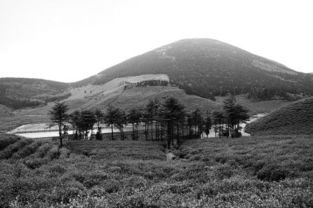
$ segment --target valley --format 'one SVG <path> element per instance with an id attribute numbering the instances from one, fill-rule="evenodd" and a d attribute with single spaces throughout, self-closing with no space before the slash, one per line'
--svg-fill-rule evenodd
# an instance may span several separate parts
<path id="1" fill-rule="evenodd" d="M 0 208 L 70 208 L 74 207 L 89 208 L 118 208 L 127 207 L 142 208 L 221 207 L 225 208 L 258 207 L 274 208 L 279 207 L 294 208 L 313 207 L 313 127 L 313 75 L 293 70 L 283 65 L 220 41 L 209 39 L 185 39 L 158 48 L 132 58 L 80 81 L 68 83 L 37 79 L 11 78 L 0 78 Z"/>

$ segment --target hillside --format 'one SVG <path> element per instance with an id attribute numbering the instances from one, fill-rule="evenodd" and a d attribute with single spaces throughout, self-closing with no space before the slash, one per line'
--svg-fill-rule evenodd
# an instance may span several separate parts
<path id="1" fill-rule="evenodd" d="M 86 85 L 81 87 L 73 88 L 70 91 L 71 96 L 64 100 L 66 104 L 68 104 L 71 110 L 80 109 L 93 109 L 97 108 L 102 110 L 106 109 L 108 105 L 113 105 L 121 108 L 125 110 L 128 110 L 135 107 L 138 108 L 143 108 L 149 100 L 156 99 L 162 100 L 168 97 L 175 97 L 188 108 L 186 109 L 190 111 L 196 108 L 200 108 L 203 112 L 217 108 L 218 104 L 210 100 L 193 95 L 187 95 L 183 90 L 169 84 L 170 81 L 167 75 L 163 74 L 144 74 L 146 75 L 123 77 L 114 79 L 104 84 L 94 85 Z"/>
<path id="2" fill-rule="evenodd" d="M 206 98 L 212 98 L 219 95 L 224 95 L 230 92 L 234 94 L 244 94 L 248 93 L 250 97 L 264 100 L 269 99 L 281 98 L 288 99 L 297 99 L 301 93 L 313 95 L 313 80 L 312 76 L 292 70 L 280 64 L 258 56 L 228 44 L 216 40 L 206 39 L 186 39 L 159 48 L 135 57 L 103 71 L 96 75 L 81 81 L 74 84 L 76 86 L 80 86 L 88 84 L 103 84 L 115 78 L 129 76 L 135 76 L 145 74 L 167 74 L 172 83 L 185 90 L 186 93 L 200 96 Z"/>
<path id="3" fill-rule="evenodd" d="M 62 94 L 69 86 L 69 84 L 51 81 L 39 79 L 17 78 L 0 78 L 0 104 L 15 109 L 23 108 L 28 107 L 34 107 L 43 104 L 50 101 L 57 100 Z"/>
<path id="4" fill-rule="evenodd" d="M 248 125 L 246 129 L 247 132 L 253 135 L 284 135 L 291 134 L 295 135 L 304 134 L 313 134 L 313 98 L 307 98 L 290 104 L 280 108 L 274 111 L 268 115 Z"/>

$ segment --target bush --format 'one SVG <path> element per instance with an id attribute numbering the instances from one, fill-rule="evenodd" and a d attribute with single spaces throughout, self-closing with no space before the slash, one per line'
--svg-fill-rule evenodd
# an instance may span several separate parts
<path id="1" fill-rule="evenodd" d="M 12 155 L 12 158 L 15 159 L 25 158 L 25 157 L 30 155 L 34 153 L 41 144 L 41 142 L 32 142 L 34 143 L 30 143 L 30 144 L 25 146 L 21 149 Z"/>
<path id="2" fill-rule="evenodd" d="M 10 145 L 2 151 L 0 153 L 0 159 L 9 159 L 14 153 L 18 151 L 25 146 L 33 142 L 32 140 L 28 139 L 24 139 L 17 141 L 17 142 Z"/>
<path id="3" fill-rule="evenodd" d="M 270 181 L 280 181 L 285 179 L 286 177 L 291 176 L 291 172 L 288 169 L 281 167 L 273 165 L 268 165 L 264 167 L 259 171 L 257 173 L 257 178 L 261 180 Z"/>
<path id="4" fill-rule="evenodd" d="M 1 134 L 0 135 L 0 151 L 4 149 L 11 144 L 12 144 L 18 141 L 20 138 L 13 135 Z"/>

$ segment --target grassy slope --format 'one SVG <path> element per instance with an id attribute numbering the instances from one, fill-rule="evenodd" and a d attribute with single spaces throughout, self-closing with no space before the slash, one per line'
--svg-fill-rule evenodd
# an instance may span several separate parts
<path id="1" fill-rule="evenodd" d="M 313 134 L 313 98 L 308 98 L 290 104 L 282 107 L 279 109 L 273 112 L 267 116 L 248 125 L 246 131 L 258 135 L 275 135 L 284 134 L 282 135 L 291 134 L 297 135 L 300 134 Z"/>
<path id="2" fill-rule="evenodd" d="M 51 98 L 60 93 L 63 93 L 70 85 L 66 83 L 57 82 L 46 80 L 39 79 L 17 78 L 0 78 L 0 103 L 9 107 L 17 109 L 22 108 L 26 106 L 31 106 L 33 107 L 45 103 L 46 100 Z M 35 101 L 37 103 L 31 103 Z"/>
<path id="3" fill-rule="evenodd" d="M 311 137 L 262 137 L 257 138 L 244 138 L 233 140 L 197 140 L 187 141 L 180 149 L 175 152 L 181 158 L 170 162 L 165 161 L 165 156 L 162 145 L 153 142 L 133 141 L 80 141 L 67 144 L 71 151 L 62 148 L 60 155 L 56 153 L 53 143 L 43 143 L 32 152 L 36 143 L 17 141 L 1 151 L 0 155 L 19 146 L 9 159 L 0 161 L 0 199 L 1 207 L 6 207 L 10 201 L 14 202 L 12 207 L 26 207 L 28 201 L 30 207 L 71 207 L 135 207 L 291 207 L 312 207 L 313 182 L 309 179 L 313 177 L 313 141 Z"/>
<path id="4" fill-rule="evenodd" d="M 240 95 L 236 96 L 236 99 L 239 104 L 245 107 L 249 110 L 249 114 L 252 115 L 258 114 L 261 113 L 269 113 L 281 107 L 291 103 L 291 101 L 281 100 L 276 100 L 258 101 L 254 101 L 250 99 L 248 99 L 244 96 L 243 95 Z M 221 105 L 223 105 L 223 101 L 224 101 L 226 97 L 216 97 L 216 102 Z"/>
<path id="5" fill-rule="evenodd" d="M 102 84 L 118 77 L 133 76 L 145 74 L 167 74 L 171 81 L 175 83 L 185 90 L 188 94 L 192 94 L 207 98 L 211 98 L 214 95 L 224 95 L 230 92 L 237 94 L 241 94 L 263 89 L 273 90 L 274 89 L 293 93 L 306 92 L 309 94 L 313 94 L 313 81 L 311 76 L 294 71 L 282 65 L 261 57 L 254 55 L 243 50 L 225 43 L 219 41 L 208 39 L 188 39 L 179 41 L 173 43 L 156 49 L 130 59 L 103 71 L 95 76 L 89 78 L 76 83 L 74 85 L 84 85 L 90 83 Z"/>

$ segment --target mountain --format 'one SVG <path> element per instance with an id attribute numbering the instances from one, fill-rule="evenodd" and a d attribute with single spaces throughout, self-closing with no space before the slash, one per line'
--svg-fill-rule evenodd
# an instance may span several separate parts
<path id="1" fill-rule="evenodd" d="M 268 115 L 258 120 L 247 125 L 246 130 L 249 133 L 253 135 L 288 135 L 292 134 L 294 135 L 309 134 L 313 134 L 313 97 L 297 101 L 285 106 L 278 109 L 274 111 Z"/>
<path id="2" fill-rule="evenodd" d="M 221 108 L 222 101 L 227 93 L 237 94 L 241 104 L 248 108 L 252 114 L 269 112 L 293 100 L 313 95 L 313 78 L 311 74 L 305 74 L 290 69 L 283 65 L 250 53 L 234 46 L 213 39 L 185 39 L 156 49 L 125 61 L 86 79 L 73 83 L 65 83 L 36 79 L 12 78 L 0 78 L 0 114 L 0 131 L 6 131 L 23 124 L 49 122 L 48 112 L 55 101 L 63 101 L 68 105 L 71 111 L 85 109 L 99 109 L 104 110 L 109 104 L 128 110 L 134 107 L 142 107 L 151 99 L 158 99 L 163 100 L 169 97 L 175 97 L 186 106 L 186 110 L 190 111 L 198 108 L 203 112 Z"/>
<path id="3" fill-rule="evenodd" d="M 65 93 L 62 98 L 62 94 L 69 88 L 69 84 L 39 79 L 17 78 L 0 78 L 0 105 L 4 105 L 13 109 L 17 109 L 27 107 L 34 107 L 55 100 L 65 98 Z"/>
<path id="4" fill-rule="evenodd" d="M 297 99 L 305 95 L 313 95 L 313 80 L 312 76 L 292 70 L 283 65 L 250 53 L 234 46 L 216 40 L 208 39 L 186 39 L 156 49 L 130 59 L 103 71 L 96 75 L 76 83 L 75 86 L 80 86 L 88 84 L 103 84 L 118 77 L 135 76 L 146 74 L 167 74 L 172 84 L 182 89 L 187 93 L 213 99 L 216 96 L 223 96 L 230 92 L 234 94 L 247 94 L 251 98 L 266 100 L 281 98 L 286 99 Z"/>

